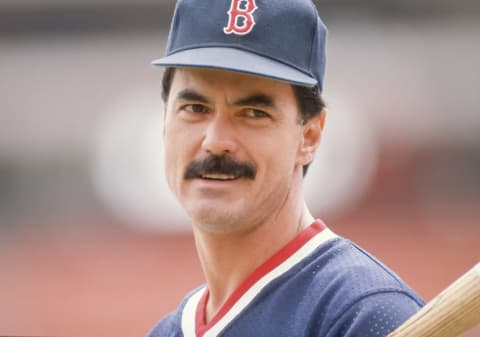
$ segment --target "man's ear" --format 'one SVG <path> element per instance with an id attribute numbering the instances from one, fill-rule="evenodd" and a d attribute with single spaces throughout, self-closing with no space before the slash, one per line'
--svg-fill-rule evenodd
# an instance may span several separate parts
<path id="1" fill-rule="evenodd" d="M 320 143 L 321 139 L 321 135 L 325 124 L 326 116 L 326 110 L 322 110 L 320 114 L 310 119 L 303 127 L 302 141 L 300 145 L 298 159 L 299 164 L 303 165 L 307 165 L 313 160 L 315 152 Z"/>

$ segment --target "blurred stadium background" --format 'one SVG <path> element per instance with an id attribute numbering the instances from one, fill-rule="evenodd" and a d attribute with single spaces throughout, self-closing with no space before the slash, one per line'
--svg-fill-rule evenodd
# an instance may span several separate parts
<path id="1" fill-rule="evenodd" d="M 148 65 L 152 59 L 162 55 L 174 2 L 169 0 L 1 0 L 0 13 L 0 335 L 47 336 L 143 336 L 158 319 L 174 308 L 188 290 L 203 282 L 187 220 L 163 182 L 160 84 L 161 71 Z M 386 262 L 427 300 L 480 260 L 480 64 L 480 2 L 472 0 L 362 0 L 322 0 L 318 5 L 330 32 L 325 98 L 330 105 L 323 145 L 308 178 L 308 196 L 316 216 L 325 219 L 333 230 L 357 242 Z M 480 336 L 478 327 L 464 336 Z"/>

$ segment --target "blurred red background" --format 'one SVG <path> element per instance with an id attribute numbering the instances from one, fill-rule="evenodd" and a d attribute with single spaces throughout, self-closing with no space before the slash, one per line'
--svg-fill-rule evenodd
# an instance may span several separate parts
<path id="1" fill-rule="evenodd" d="M 83 231 L 35 230 L 35 226 L 46 225 L 38 222 L 32 222 L 28 228 L 2 236 L 0 253 L 2 268 L 0 287 L 0 319 L 1 335 L 38 336 L 142 336 L 165 314 L 173 310 L 189 290 L 204 282 L 196 256 L 192 237 L 188 235 L 143 235 L 125 229 L 112 223 L 93 223 L 97 229 Z M 331 228 L 339 234 L 351 238 L 385 262 L 415 289 L 425 300 L 429 300 L 478 261 L 478 239 L 480 232 L 477 227 L 479 215 L 434 216 L 426 217 L 406 214 L 402 217 L 362 215 L 331 221 Z M 465 335 L 471 337 L 480 336 L 478 328 Z M 459 225 L 472 230 L 458 230 Z M 83 226 L 82 221 L 73 225 Z"/>

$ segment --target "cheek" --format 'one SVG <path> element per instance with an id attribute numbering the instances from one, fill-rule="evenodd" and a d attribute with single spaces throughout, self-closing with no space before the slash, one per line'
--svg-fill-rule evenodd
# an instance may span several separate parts
<path id="1" fill-rule="evenodd" d="M 280 181 L 293 174 L 296 163 L 297 147 L 292 137 L 285 135 L 287 136 L 266 139 L 264 143 L 264 151 L 258 151 L 257 156 L 259 167 L 259 171 L 262 171 L 265 180 L 271 182 L 276 181 Z M 261 150 L 262 146 L 257 145 L 256 148 Z"/>
<path id="2" fill-rule="evenodd" d="M 176 165 L 175 151 L 172 147 L 173 143 L 168 140 L 166 136 L 164 139 L 164 154 L 165 172 L 165 176 L 169 186 L 172 191 L 175 191 L 175 175 L 176 169 L 177 163 Z"/>
<path id="3" fill-rule="evenodd" d="M 182 137 L 179 137 L 179 135 L 174 129 L 167 125 L 164 130 L 164 146 L 165 156 L 164 154 L 166 176 L 169 184 L 171 188 L 175 187 L 171 184 L 174 184 L 176 179 L 175 177 L 181 173 L 181 165 L 182 161 L 181 157 L 183 153 L 182 148 L 186 147 L 182 142 Z"/>
<path id="4" fill-rule="evenodd" d="M 265 133 L 260 137 L 246 137 L 243 139 L 254 139 L 255 141 L 250 145 L 258 162 L 266 171 L 267 175 L 273 174 L 282 175 L 292 172 L 297 160 L 299 144 L 299 140 L 297 135 L 292 133 L 291 129 L 279 133 L 277 132 Z"/>
<path id="5" fill-rule="evenodd" d="M 177 123 L 168 123 L 164 130 L 165 162 L 166 173 L 170 184 L 176 181 L 181 181 L 186 167 L 194 158 L 197 141 L 194 130 L 188 129 L 184 126 L 180 125 Z"/>

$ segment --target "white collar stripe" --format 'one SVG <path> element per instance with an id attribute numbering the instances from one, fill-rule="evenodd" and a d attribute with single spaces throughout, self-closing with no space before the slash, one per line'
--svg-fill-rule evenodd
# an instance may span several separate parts
<path id="1" fill-rule="evenodd" d="M 206 289 L 206 287 L 202 287 L 188 299 L 182 313 L 182 318 L 181 322 L 182 330 L 184 337 L 196 337 L 195 331 L 196 315 L 196 311 L 199 304 Z"/>
<path id="2" fill-rule="evenodd" d="M 285 260 L 269 272 L 264 275 L 243 294 L 218 322 L 205 332 L 204 337 L 215 337 L 238 315 L 243 311 L 264 288 L 272 281 L 285 273 L 302 260 L 309 255 L 322 244 L 338 236 L 327 228 L 326 228 L 315 235 L 301 247 Z M 196 311 L 202 296 L 206 288 L 203 288 L 193 295 L 188 301 L 182 314 L 182 329 L 185 337 L 202 337 L 195 335 Z"/>

